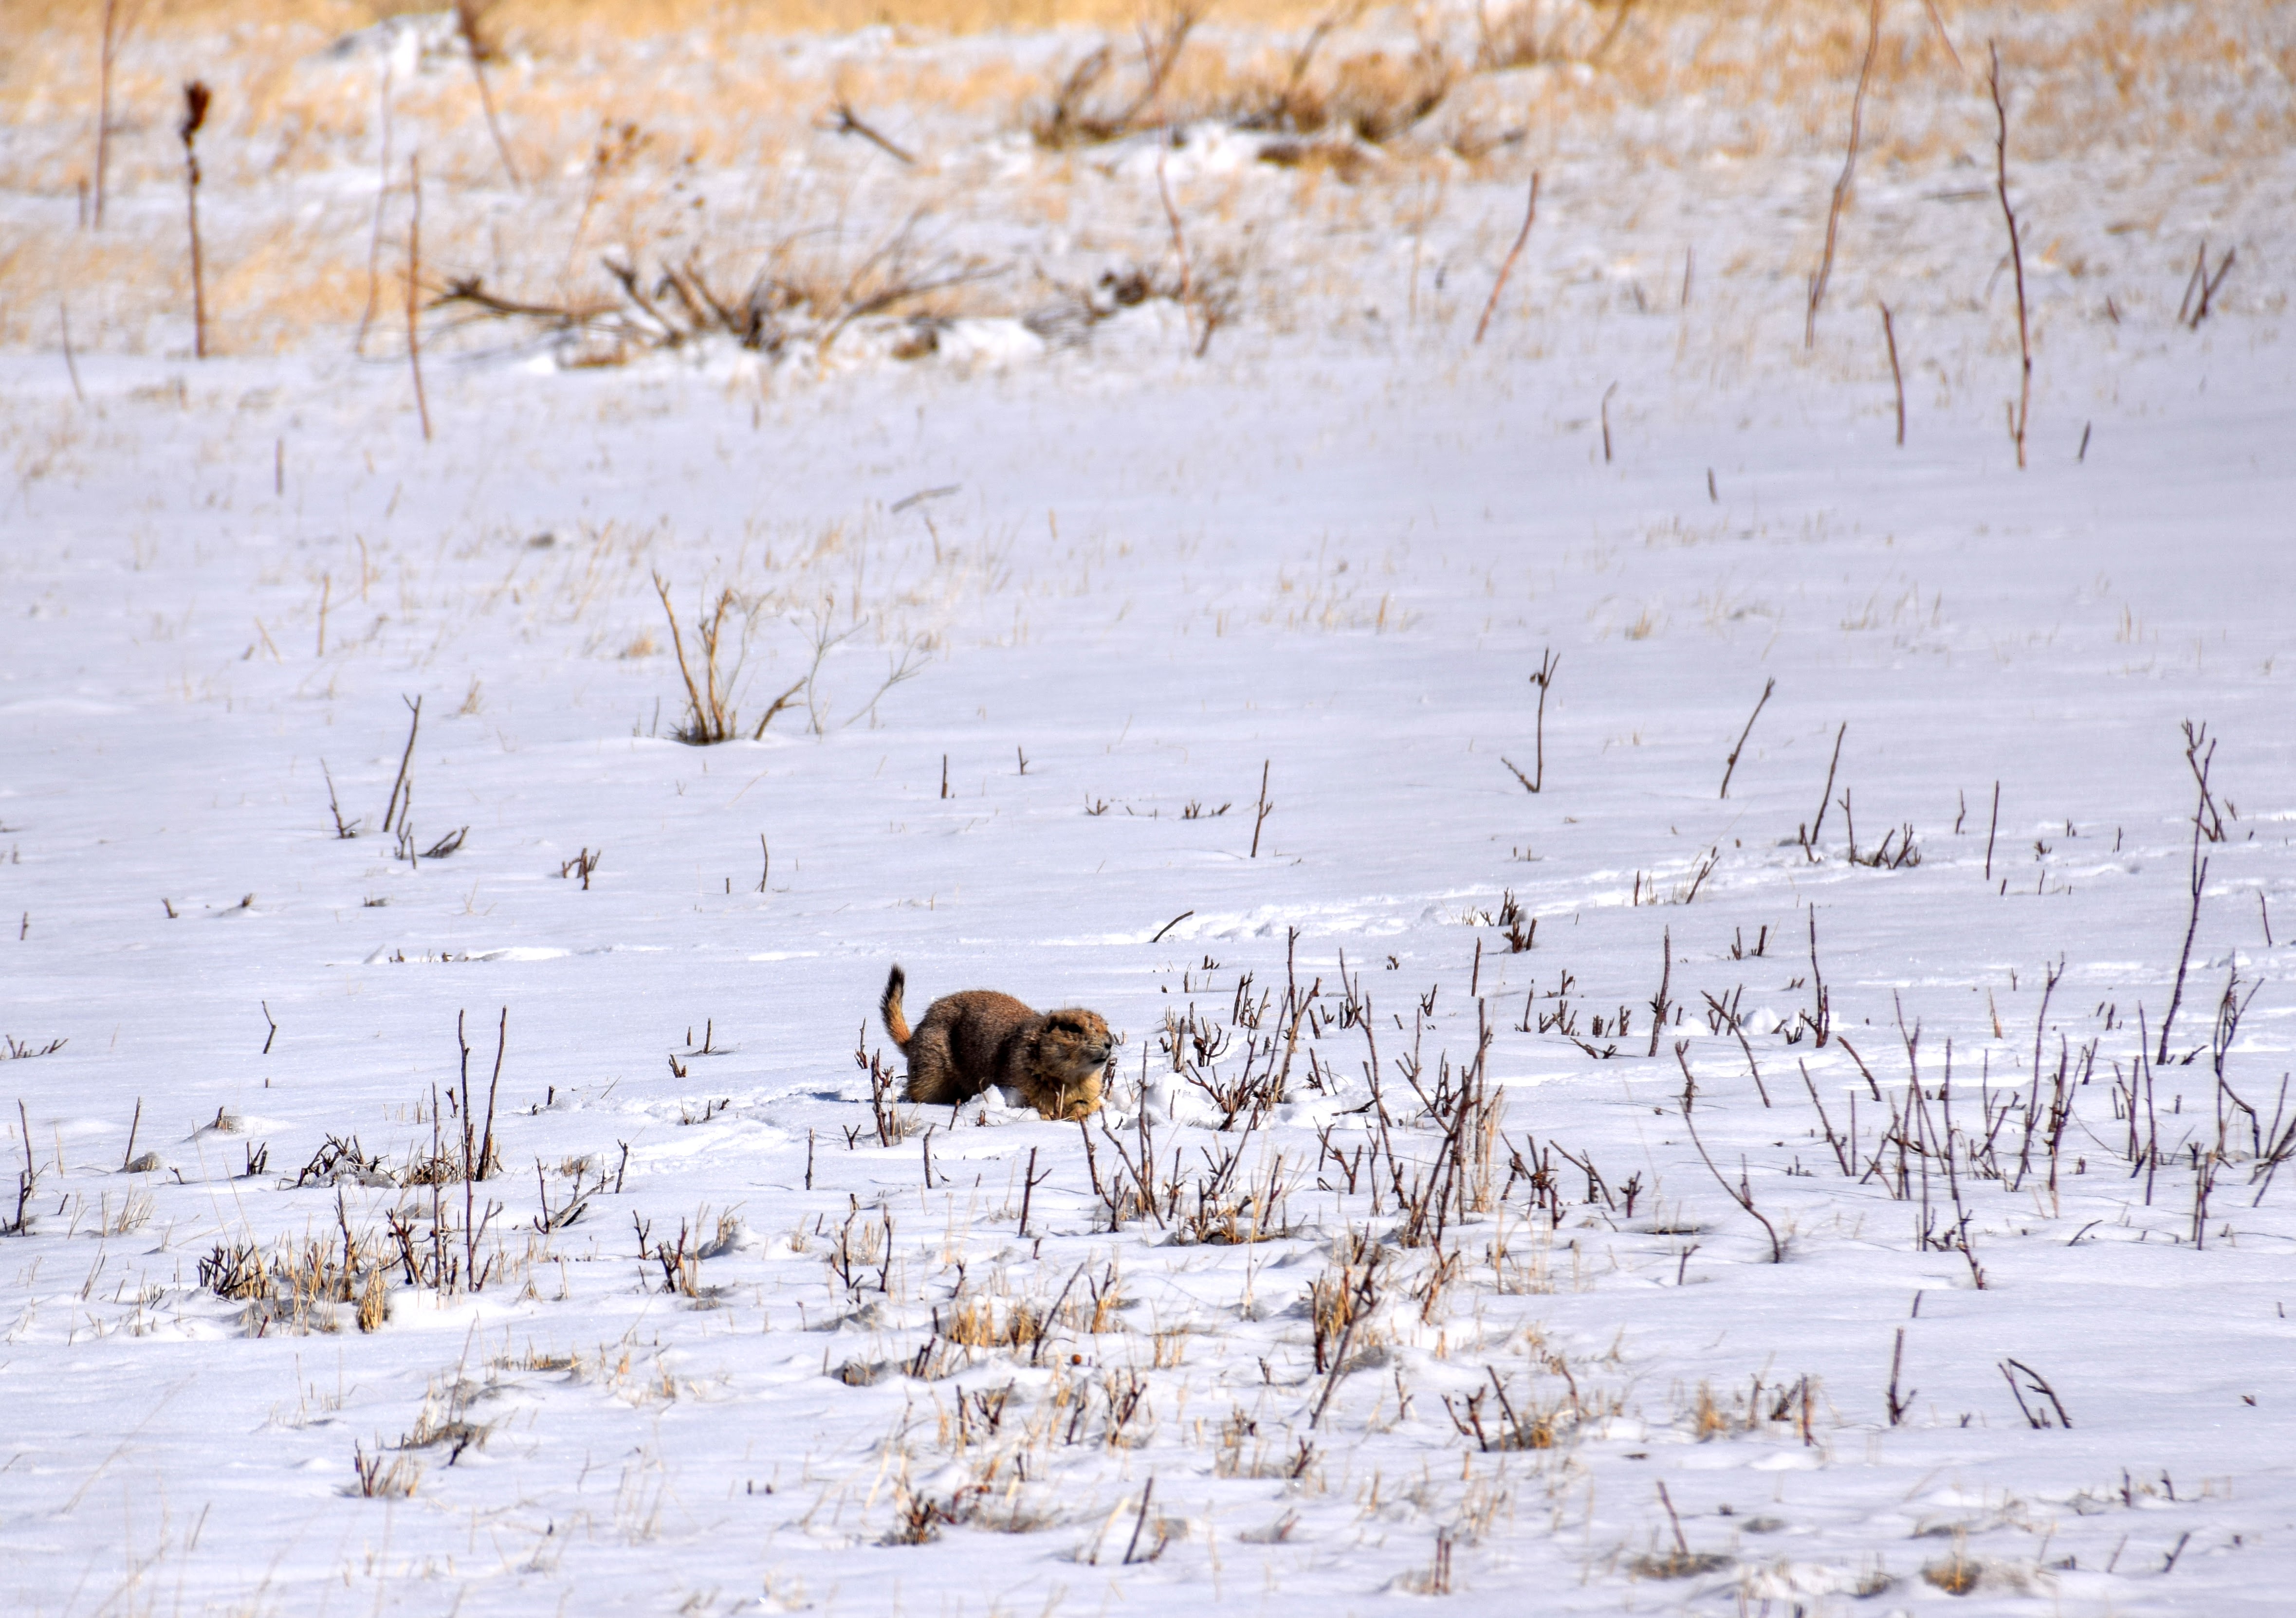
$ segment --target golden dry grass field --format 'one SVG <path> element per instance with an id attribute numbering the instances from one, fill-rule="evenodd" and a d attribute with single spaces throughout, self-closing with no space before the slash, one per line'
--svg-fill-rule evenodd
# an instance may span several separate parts
<path id="1" fill-rule="evenodd" d="M 1943 0 L 1817 4 L 1811 0 L 1570 0 L 1399 8 L 1234 0 L 1195 12 L 1141 8 L 1136 0 L 708 3 L 519 0 L 429 15 L 341 0 L 18 3 L 0 25 L 0 344 L 101 350 L 170 353 L 191 342 L 182 86 L 197 78 L 214 92 L 198 142 L 209 352 L 249 355 L 355 338 L 373 352 L 406 293 L 414 162 L 420 161 L 423 318 L 458 281 L 525 306 L 632 312 L 610 262 L 664 298 L 661 266 L 690 266 L 718 300 L 772 277 L 781 307 L 892 319 L 1029 312 L 1119 260 L 1197 298 L 1202 320 L 1280 331 L 1342 323 L 1400 250 L 1412 259 L 1407 315 L 1465 295 L 1441 273 L 1473 258 L 1485 278 L 1505 249 L 1528 173 L 1542 169 L 1550 198 L 1599 211 L 1620 241 L 1685 200 L 1797 193 L 1765 247 L 1699 267 L 1705 276 L 1800 282 L 1811 273 L 1873 20 L 1878 20 L 1857 177 L 1983 191 L 1993 133 L 1984 84 L 1989 45 L 2013 94 L 2014 157 L 2039 184 L 2093 193 L 2134 184 L 2217 186 L 2215 210 L 2236 222 L 2296 133 L 2296 20 L 2267 0 L 2188 8 L 2109 0 L 1985 9 Z M 1854 185 L 1847 192 L 1841 274 L 1915 246 L 1862 223 Z M 2085 263 L 2157 222 L 2149 200 L 2099 243 L 2033 247 Z M 110 129 L 96 184 L 107 27 L 112 42 Z M 1197 138 L 1205 131 L 1251 132 L 1248 146 Z M 627 331 L 585 354 L 627 353 Z"/>

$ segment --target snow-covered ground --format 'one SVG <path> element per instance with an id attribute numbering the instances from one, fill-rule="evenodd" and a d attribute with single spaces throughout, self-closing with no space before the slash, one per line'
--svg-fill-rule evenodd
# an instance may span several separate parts
<path id="1" fill-rule="evenodd" d="M 1054 343 L 1004 312 L 953 314 L 931 354 L 891 358 L 901 327 L 775 361 L 715 339 L 605 370 L 447 342 L 426 372 L 430 443 L 399 359 L 350 358 L 348 330 L 272 357 L 50 345 L 0 354 L 0 1488 L 9 1611 L 71 1613 L 1393 1612 L 2272 1614 L 2296 1573 L 2296 372 L 2281 326 L 2295 176 L 2284 151 L 2213 175 L 2204 148 L 2060 150 L 2016 181 L 2037 316 L 2029 468 L 2002 426 L 2018 384 L 1998 202 L 1950 155 L 1867 176 L 1813 350 L 1800 347 L 1805 282 L 1837 164 L 1808 150 L 1651 168 L 1631 149 L 1325 189 L 1243 156 L 1223 220 L 1265 233 L 1201 360 L 1201 311 L 1168 296 Z M 870 1065 L 900 1066 L 874 1014 L 893 961 L 923 1005 L 969 986 L 1100 1009 L 1124 1035 L 1109 1107 L 1088 1130 L 978 1103 L 954 1115 L 872 1107 Z M 675 740 L 688 704 L 658 577 L 702 682 L 697 639 L 726 591 L 718 661 L 739 740 Z M 1152 155 L 1121 155 L 1058 183 L 1134 211 L 1148 257 L 1166 229 Z M 2194 244 L 2238 247 L 2220 302 L 2196 327 L 2176 319 Z M 1486 340 L 1473 328 L 1519 222 L 1522 180 L 1543 168 L 1540 217 Z M 1181 208 L 1242 137 L 1209 125 L 1166 155 Z M 1891 302 L 1905 379 L 1903 445 L 1875 298 Z M 1072 160 L 984 135 L 975 159 L 1040 169 Z"/>

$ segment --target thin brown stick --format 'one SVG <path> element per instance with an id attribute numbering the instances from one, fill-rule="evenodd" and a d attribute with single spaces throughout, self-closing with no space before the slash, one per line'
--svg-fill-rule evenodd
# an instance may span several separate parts
<path id="1" fill-rule="evenodd" d="M 402 790 L 407 789 L 407 778 L 412 755 L 419 731 L 420 714 L 422 699 L 420 695 L 406 704 L 410 709 L 410 731 L 381 824 L 381 829 L 386 832 L 391 831 L 393 820 L 398 811 Z M 411 799 L 411 791 L 406 795 Z"/>
<path id="2" fill-rule="evenodd" d="M 60 323 L 63 355 L 77 402 L 86 404 L 86 397 L 78 370 L 70 331 L 68 305 L 60 298 L 59 305 Z"/>
<path id="3" fill-rule="evenodd" d="M 1275 806 L 1267 800 L 1267 795 L 1270 761 L 1263 761 L 1263 777 L 1255 814 L 1255 826 L 1250 857 L 1256 858 L 1260 839 L 1261 826 Z"/>
<path id="4" fill-rule="evenodd" d="M 1552 675 L 1559 666 L 1559 658 L 1547 649 L 1543 649 L 1541 668 L 1538 674 L 1530 677 L 1538 689 L 1539 696 L 1535 723 L 1535 770 L 1529 789 L 1535 794 L 1543 789 L 1543 730 L 1544 710 L 1551 686 Z"/>
<path id="5" fill-rule="evenodd" d="M 1727 757 L 1719 795 L 1720 798 L 1726 800 L 1728 786 L 1745 744 L 1760 713 L 1775 690 L 1775 678 L 1767 679 L 1765 689 L 1758 701 L 1737 742 Z"/>
<path id="6" fill-rule="evenodd" d="M 1700 1156 L 1727 1196 L 1761 1226 L 1770 1244 L 1772 1263 L 1783 1263 L 1785 1245 L 1771 1221 L 1758 1210 L 1742 1167 L 1740 1185 L 1734 1189 L 1715 1164 L 1698 1135 L 1692 1115 L 1695 1086 L 1686 1062 L 1687 1041 L 1677 1041 L 1674 1050 L 1686 1079 L 1680 1114 Z"/>
<path id="7" fill-rule="evenodd" d="M 2019 399 L 2008 421 L 2020 470 L 2027 468 L 2026 443 L 2032 370 L 2028 306 L 2018 222 L 2009 198 L 2006 176 L 2006 104 L 2001 84 L 1997 43 L 1988 42 L 1989 64 L 1988 88 L 1997 116 L 1997 193 L 2005 219 L 2016 293 L 2021 355 L 2021 388 Z"/>
<path id="8" fill-rule="evenodd" d="M 380 117 L 381 127 L 381 146 L 376 197 L 371 233 L 366 298 L 354 352 L 363 357 L 365 341 L 379 306 L 380 260 L 392 161 L 393 125 L 391 95 L 392 65 L 386 57 L 380 93 Z"/>
<path id="9" fill-rule="evenodd" d="M 1615 18 L 1611 26 L 1586 60 L 1589 66 L 1598 65 L 1623 32 L 1634 12 L 1636 0 L 1620 0 Z"/>
<path id="10" fill-rule="evenodd" d="M 405 308 L 409 362 L 424 442 L 430 442 L 432 434 L 420 361 L 419 325 L 421 254 L 420 237 L 422 191 L 418 153 L 410 159 L 410 186 L 411 208 Z"/>
<path id="11" fill-rule="evenodd" d="M 1670 928 L 1662 929 L 1662 976 L 1659 991 L 1652 1001 L 1652 1025 L 1648 1056 L 1654 1058 L 1666 1026 L 1666 1017 L 1671 1003 L 1669 997 L 1671 960 L 1670 940 Z"/>
<path id="12" fill-rule="evenodd" d="M 1656 1484 L 1659 1497 L 1669 1517 L 1680 1559 L 1685 1564 L 1693 1558 L 1677 1512 L 1672 1503 L 1663 1481 Z"/>
<path id="13" fill-rule="evenodd" d="M 118 53 L 133 25 L 133 15 L 122 18 L 119 0 L 104 0 L 99 62 L 99 98 L 91 224 L 94 229 L 102 229 L 107 193 L 110 148 L 112 127 L 111 91 L 114 68 Z"/>
<path id="14" fill-rule="evenodd" d="M 1530 182 L 1526 216 L 1520 232 L 1503 263 L 1476 330 L 1474 343 L 1480 345 L 1494 315 L 1498 302 L 1516 262 L 1527 241 L 1534 223 L 1540 179 L 1539 173 L 1535 170 Z"/>
<path id="15" fill-rule="evenodd" d="M 1886 1395 L 1886 1405 L 1890 1424 L 1893 1427 L 1900 1425 L 1918 1391 L 1910 1389 L 1901 1399 L 1898 1390 L 1905 1335 L 1904 1328 L 1897 1328 L 1890 1381 Z"/>
<path id="16" fill-rule="evenodd" d="M 672 630 L 674 649 L 683 681 L 687 690 L 696 732 L 708 736 L 709 711 L 705 707 L 701 694 L 692 676 L 686 658 L 682 635 L 670 599 L 668 586 L 658 572 L 652 576 L 657 592 L 663 605 Z"/>
<path id="17" fill-rule="evenodd" d="M 1904 389 L 1898 353 L 1894 336 L 1894 325 L 1891 311 L 1885 302 L 1880 307 L 1892 374 L 1897 421 L 1896 443 L 1899 447 L 1905 444 L 1906 421 Z"/>
<path id="18" fill-rule="evenodd" d="M 2236 259 L 2236 248 L 2227 248 L 2213 274 L 2207 269 L 2206 243 L 2202 241 L 2193 285 L 2188 287 L 2186 297 L 2189 311 L 2180 308 L 2180 318 L 2189 330 L 2196 331 L 2211 311 L 2213 298 Z M 2198 293 L 2197 302 L 2192 301 L 2194 290 Z"/>
<path id="19" fill-rule="evenodd" d="M 491 42 L 484 38 L 481 31 L 484 12 L 491 9 L 492 0 L 455 0 L 455 12 L 457 30 L 468 48 L 487 125 L 504 170 L 513 190 L 522 189 L 522 182 L 498 125 L 489 85 L 483 68 L 486 61 L 495 53 Z"/>
<path id="20" fill-rule="evenodd" d="M 196 137 L 203 125 L 210 100 L 210 92 L 202 81 L 193 80 L 184 86 L 186 115 L 178 131 L 185 156 L 191 267 L 194 303 L 194 355 L 199 358 L 207 357 L 207 324 L 201 249 L 197 208 L 198 192 L 201 176 L 195 146 Z"/>
<path id="21" fill-rule="evenodd" d="M 1806 857 L 1811 863 L 1816 860 L 1816 848 L 1821 837 L 1823 822 L 1832 797 L 1831 789 L 1834 781 L 1843 740 L 1846 736 L 1846 721 L 1839 728 L 1819 809 L 1803 843 Z"/>
<path id="22" fill-rule="evenodd" d="M 827 133 L 857 135 L 906 166 L 914 166 L 916 159 L 913 155 L 856 114 L 848 100 L 840 96 L 823 122 L 816 123 L 816 127 Z"/>
<path id="23" fill-rule="evenodd" d="M 1157 173 L 1160 196 L 1172 239 L 1174 251 L 1179 263 L 1181 280 L 1178 298 L 1185 309 L 1190 303 L 1193 290 L 1193 269 L 1180 219 L 1167 183 L 1162 159 L 1160 154 Z"/>
<path id="24" fill-rule="evenodd" d="M 1966 67 L 1955 46 L 1934 0 L 1924 0 L 1924 5 L 1938 37 L 1946 49 L 1957 72 L 1966 76 Z"/>
<path id="25" fill-rule="evenodd" d="M 1862 112 L 1877 53 L 1882 16 L 1882 0 L 1869 0 L 1868 38 L 1853 99 L 1848 144 L 1843 167 L 1831 196 L 1822 260 L 1811 281 L 1806 316 L 1805 347 L 1814 347 L 1816 322 L 1835 257 L 1839 218 L 1850 191 L 1862 136 Z"/>

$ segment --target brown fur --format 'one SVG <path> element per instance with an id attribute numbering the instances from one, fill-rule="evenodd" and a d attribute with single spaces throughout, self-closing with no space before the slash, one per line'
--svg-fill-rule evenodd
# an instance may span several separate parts
<path id="1" fill-rule="evenodd" d="M 1018 1091 L 1045 1118 L 1080 1119 L 1099 1109 L 1102 1103 L 1101 1081 L 1114 1045 L 1105 1020 L 1096 1012 L 1073 1008 L 1039 1014 L 1012 996 L 986 989 L 963 992 L 936 1000 L 913 1031 L 903 1011 L 905 974 L 897 964 L 890 971 L 880 1006 L 889 1034 L 908 1060 L 905 1099 L 923 1104 L 956 1105 L 994 1084 Z"/>

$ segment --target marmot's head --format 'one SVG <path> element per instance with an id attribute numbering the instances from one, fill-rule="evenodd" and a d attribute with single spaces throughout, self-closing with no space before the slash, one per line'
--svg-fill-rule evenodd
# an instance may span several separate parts
<path id="1" fill-rule="evenodd" d="M 1046 1015 L 1035 1044 L 1043 1076 L 1055 1080 L 1065 1089 L 1077 1087 L 1101 1074 L 1111 1058 L 1114 1043 L 1104 1018 L 1095 1012 L 1080 1009 L 1064 1009 Z"/>

